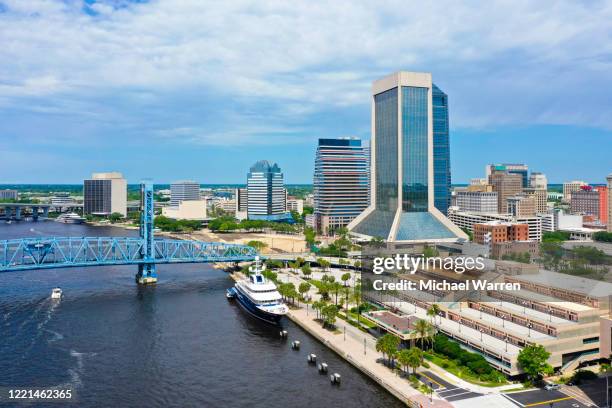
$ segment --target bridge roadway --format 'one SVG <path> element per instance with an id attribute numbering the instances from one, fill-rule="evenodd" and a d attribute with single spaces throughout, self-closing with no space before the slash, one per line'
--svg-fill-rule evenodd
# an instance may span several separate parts
<path id="1" fill-rule="evenodd" d="M 143 255 L 144 238 L 117 237 L 51 237 L 47 238 L 29 238 L 0 241 L 0 272 L 4 272 L 39 269 L 110 265 L 135 265 L 153 263 L 237 262 L 253 260 L 257 253 L 254 248 L 244 245 L 196 241 L 188 241 L 164 239 L 153 239 L 153 255 L 147 260 Z"/>
<path id="2" fill-rule="evenodd" d="M 154 239 L 154 216 L 153 185 L 151 181 L 146 181 L 141 184 L 141 215 L 139 237 L 66 237 L 26 238 L 0 241 L 0 272 L 55 268 L 113 265 L 138 265 L 136 280 L 139 284 L 157 283 L 156 265 L 162 263 L 238 262 L 252 260 L 257 256 L 257 250 L 246 245 L 185 240 Z"/>

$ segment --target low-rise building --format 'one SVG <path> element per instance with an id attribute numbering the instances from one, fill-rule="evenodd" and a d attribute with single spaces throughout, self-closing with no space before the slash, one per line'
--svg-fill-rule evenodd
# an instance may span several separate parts
<path id="1" fill-rule="evenodd" d="M 456 225 L 461 228 L 464 228 L 473 233 L 473 225 L 479 223 L 485 223 L 489 221 L 496 221 L 509 222 L 523 224 L 527 224 L 529 232 L 529 240 L 536 241 L 541 241 L 542 237 L 542 220 L 539 216 L 527 217 L 518 217 L 507 214 L 496 214 L 461 211 L 456 207 L 450 207 L 448 215 L 449 219 Z"/>
<path id="2" fill-rule="evenodd" d="M 162 215 L 173 219 L 194 220 L 204 220 L 208 218 L 207 213 L 207 200 L 186 200 L 180 202 L 178 206 L 170 206 L 162 208 Z"/>
<path id="3" fill-rule="evenodd" d="M 19 198 L 19 194 L 17 190 L 11 189 L 2 189 L 4 190 L 0 190 L 0 200 L 18 200 Z"/>
<path id="4" fill-rule="evenodd" d="M 494 259 L 502 259 L 509 255 L 522 255 L 526 253 L 529 254 L 530 259 L 534 259 L 538 257 L 540 253 L 540 243 L 535 241 L 509 241 L 505 242 L 496 242 L 491 244 L 491 257 Z"/>
<path id="5" fill-rule="evenodd" d="M 487 213 L 497 213 L 498 193 L 491 191 L 488 192 L 484 191 L 457 191 L 454 198 L 456 206 L 462 211 L 469 211 Z M 486 186 L 478 186 L 482 188 Z"/>
<path id="6" fill-rule="evenodd" d="M 304 205 L 304 200 L 293 197 L 288 197 L 287 200 L 287 210 L 290 211 L 294 211 L 298 213 L 298 214 L 302 214 L 303 213 Z"/>
<path id="7" fill-rule="evenodd" d="M 218 198 L 213 201 L 212 205 L 214 209 L 219 209 L 227 213 L 234 214 L 236 213 L 236 203 L 235 199 L 222 198 Z"/>

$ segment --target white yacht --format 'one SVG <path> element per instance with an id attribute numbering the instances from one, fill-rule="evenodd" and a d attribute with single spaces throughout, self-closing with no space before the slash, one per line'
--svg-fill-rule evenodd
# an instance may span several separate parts
<path id="1" fill-rule="evenodd" d="M 61 288 L 57 287 L 52 290 L 51 298 L 54 299 L 61 299 L 62 295 L 63 295 L 62 292 Z"/>
<path id="2" fill-rule="evenodd" d="M 283 301 L 281 296 L 273 282 L 267 280 L 262 274 L 263 268 L 262 269 L 260 258 L 256 257 L 254 265 L 249 268 L 251 273 L 248 278 L 237 282 L 233 287 L 227 290 L 226 296 L 231 299 L 235 298 L 243 308 L 252 315 L 260 319 L 273 324 L 277 324 L 288 311 L 288 307 Z"/>
<path id="3" fill-rule="evenodd" d="M 86 219 L 73 212 L 69 213 L 67 213 L 59 215 L 54 221 L 69 224 L 80 224 L 84 222 L 85 220 Z"/>

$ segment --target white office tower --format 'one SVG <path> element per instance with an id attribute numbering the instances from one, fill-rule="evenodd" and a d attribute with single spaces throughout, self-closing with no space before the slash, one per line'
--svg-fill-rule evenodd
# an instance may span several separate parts
<path id="1" fill-rule="evenodd" d="M 84 214 L 107 216 L 113 213 L 118 213 L 127 216 L 127 182 L 119 172 L 107 172 L 105 173 L 93 173 L 91 179 L 84 180 Z"/>

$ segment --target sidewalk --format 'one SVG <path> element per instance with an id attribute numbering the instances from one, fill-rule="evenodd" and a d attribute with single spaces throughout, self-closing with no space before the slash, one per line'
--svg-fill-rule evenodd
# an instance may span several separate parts
<path id="1" fill-rule="evenodd" d="M 307 310 L 302 308 L 289 311 L 288 317 L 323 343 L 382 386 L 399 399 L 412 406 L 417 407 L 440 408 L 453 407 L 446 401 L 435 397 L 431 403 L 429 397 L 424 395 L 410 386 L 408 380 L 401 378 L 387 367 L 375 361 L 383 356 L 375 350 L 375 338 L 363 332 L 339 319 L 336 326 L 341 332 L 335 333 L 322 328 L 321 324 L 315 321 L 316 313 L 311 309 Z"/>

